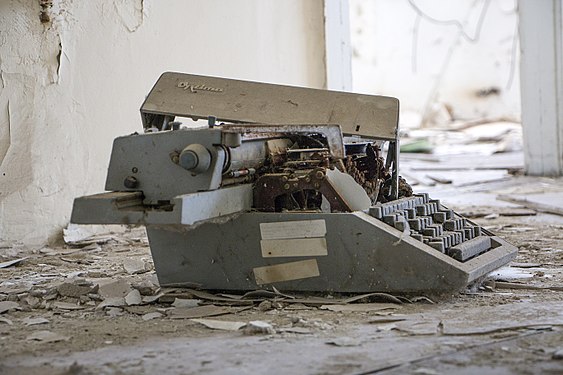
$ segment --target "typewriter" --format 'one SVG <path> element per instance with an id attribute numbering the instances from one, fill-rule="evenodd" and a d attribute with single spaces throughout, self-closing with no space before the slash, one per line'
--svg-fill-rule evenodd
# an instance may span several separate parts
<path id="1" fill-rule="evenodd" d="M 76 198 L 70 221 L 81 224 L 118 224 L 145 225 L 158 278 L 161 286 L 181 286 L 220 290 L 250 290 L 274 288 L 286 291 L 436 293 L 460 290 L 513 259 L 518 251 L 515 247 L 424 194 L 414 194 L 408 183 L 399 176 L 398 100 L 394 98 L 270 84 L 169 72 L 160 76 L 140 109 L 144 132 L 120 137 L 114 140 L 104 193 Z"/>

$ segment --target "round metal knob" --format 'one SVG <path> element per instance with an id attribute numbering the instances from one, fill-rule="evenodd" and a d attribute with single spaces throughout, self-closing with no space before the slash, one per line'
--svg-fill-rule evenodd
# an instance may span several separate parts
<path id="1" fill-rule="evenodd" d="M 211 164 L 211 154 L 207 148 L 200 144 L 191 144 L 182 150 L 179 157 L 179 165 L 185 169 L 197 174 L 198 173 L 202 173 L 208 170 Z"/>

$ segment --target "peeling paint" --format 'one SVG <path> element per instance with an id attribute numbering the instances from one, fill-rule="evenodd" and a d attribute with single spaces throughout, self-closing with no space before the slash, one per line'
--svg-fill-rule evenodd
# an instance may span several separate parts
<path id="1" fill-rule="evenodd" d="M 51 21 L 51 17 L 50 13 L 51 9 L 53 6 L 53 0 L 39 0 L 40 8 L 41 6 L 40 19 L 41 23 L 45 24 L 46 23 L 50 23 Z"/>
<path id="2" fill-rule="evenodd" d="M 11 145 L 11 126 L 10 103 L 9 99 L 6 104 L 5 108 L 0 115 L 0 168 L 2 165 L 5 157 Z"/>
<path id="3" fill-rule="evenodd" d="M 59 51 L 56 57 L 57 63 L 57 82 L 55 83 L 59 84 L 60 83 L 61 71 L 61 57 L 63 53 L 63 49 L 62 42 L 61 38 L 59 36 Z"/>
<path id="4" fill-rule="evenodd" d="M 132 33 L 136 31 L 143 24 L 144 18 L 144 0 L 137 0 L 133 1 L 127 0 L 117 0 L 114 2 L 114 6 L 120 18 L 122 23 L 128 31 Z"/>

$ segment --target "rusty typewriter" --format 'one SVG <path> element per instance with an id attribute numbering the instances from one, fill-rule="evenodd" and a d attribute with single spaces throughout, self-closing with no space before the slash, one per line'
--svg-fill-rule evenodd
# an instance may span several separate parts
<path id="1" fill-rule="evenodd" d="M 160 285 L 191 286 L 220 290 L 251 290 L 273 287 L 286 291 L 383 292 L 442 292 L 459 290 L 513 259 L 517 249 L 500 238 L 444 206 L 424 193 L 414 194 L 408 183 L 399 176 L 398 102 L 396 98 L 321 90 L 167 72 L 160 77 L 142 105 L 141 114 L 144 131 L 115 139 L 106 182 L 107 192 L 75 199 L 71 222 L 85 224 L 145 224 Z"/>

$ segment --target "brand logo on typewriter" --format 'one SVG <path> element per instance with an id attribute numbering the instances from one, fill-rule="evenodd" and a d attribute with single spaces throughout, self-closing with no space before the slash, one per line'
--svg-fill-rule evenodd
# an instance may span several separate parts
<path id="1" fill-rule="evenodd" d="M 219 93 L 223 92 L 223 88 L 216 88 L 208 86 L 204 84 L 190 83 L 191 82 L 181 81 L 176 86 L 185 90 L 189 90 L 190 92 L 195 93 L 198 91 L 205 91 Z"/>

